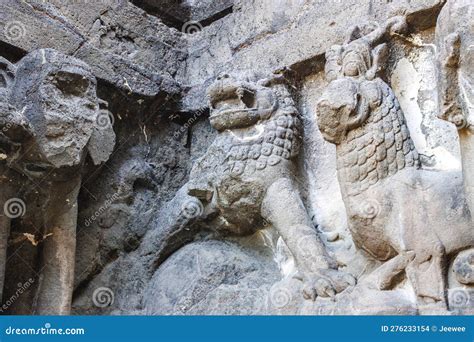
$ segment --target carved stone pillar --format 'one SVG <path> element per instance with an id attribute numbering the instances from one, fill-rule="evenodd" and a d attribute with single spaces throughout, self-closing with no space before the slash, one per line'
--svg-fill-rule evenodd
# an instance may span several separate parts
<path id="1" fill-rule="evenodd" d="M 24 191 L 41 199 L 38 206 L 24 202 L 24 210 L 37 211 L 31 218 L 42 232 L 35 232 L 32 243 L 42 252 L 40 261 L 30 267 L 38 273 L 37 291 L 33 305 L 33 311 L 42 314 L 69 314 L 72 298 L 74 275 L 77 215 L 77 200 L 82 178 L 81 173 L 87 154 L 96 165 L 107 160 L 113 149 L 115 138 L 108 112 L 100 108 L 96 90 L 97 82 L 89 68 L 84 62 L 50 49 L 42 49 L 30 53 L 14 66 L 5 61 L 1 66 L 5 87 L 1 93 L 5 110 L 0 113 L 0 138 L 3 168 L 10 172 L 1 175 L 4 179 L 0 184 L 1 202 L 5 202 L 14 194 L 9 185 L 20 177 L 27 177 L 31 183 Z M 4 267 L 4 258 L 10 220 L 6 217 L 0 217 L 0 224 L 2 241 L 0 245 L 0 280 Z"/>

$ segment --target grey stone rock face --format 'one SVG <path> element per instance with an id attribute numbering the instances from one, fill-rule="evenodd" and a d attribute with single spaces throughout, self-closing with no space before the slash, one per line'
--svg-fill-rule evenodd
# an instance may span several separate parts
<path id="1" fill-rule="evenodd" d="M 36 283 L 30 290 L 35 292 L 35 302 L 32 306 L 33 312 L 69 314 L 73 287 L 77 216 L 77 198 L 81 182 L 81 169 L 88 152 L 95 164 L 106 161 L 113 149 L 115 137 L 110 121 L 101 122 L 104 112 L 99 109 L 99 100 L 96 94 L 96 80 L 90 69 L 84 62 L 51 49 L 42 49 L 30 53 L 15 65 L 3 61 L 2 77 L 6 80 L 3 92 L 2 131 L 0 135 L 2 142 L 2 170 L 12 169 L 2 177 L 2 204 L 4 217 L 1 228 L 3 236 L 8 237 L 13 219 L 22 218 L 11 233 L 20 233 L 19 244 L 28 239 L 33 246 L 43 245 L 42 252 L 37 251 L 41 261 L 26 266 L 33 270 Z M 22 224 L 35 226 L 36 231 L 21 234 Z M 1 259 L 3 273 L 7 257 L 7 246 L 3 247 Z M 37 210 L 24 218 L 28 206 L 31 210 L 37 201 L 43 202 L 36 206 Z M 16 185 L 29 179 L 31 187 L 24 190 Z M 24 201 L 20 196 L 31 200 Z"/>
<path id="2" fill-rule="evenodd" d="M 474 15 L 471 10 L 472 4 L 468 1 L 448 1 L 438 17 L 436 29 L 436 45 L 439 50 L 438 59 L 439 107 L 440 111 L 439 117 L 455 124 L 458 130 L 462 156 L 465 189 L 472 212 L 474 206 L 474 196 L 472 168 L 474 164 L 472 154 L 473 144 L 471 136 L 473 120 L 473 109 L 472 102 L 474 97 L 473 88 L 474 81 L 473 76 L 474 63 L 473 62 L 472 51 L 474 43 L 474 28 L 469 23 L 474 20 Z"/>
<path id="3" fill-rule="evenodd" d="M 6 0 L 0 3 L 0 275 L 1 313 L 14 314 L 185 315 L 474 314 L 473 260 L 474 250 L 473 204 L 472 87 L 473 3 L 469 0 L 369 1 L 148 0 L 83 2 Z"/>
<path id="4" fill-rule="evenodd" d="M 127 1 L 102 1 L 88 3 L 86 7 L 80 2 L 52 1 L 48 2 L 5 0 L 0 4 L 1 20 L 0 36 L 4 42 L 16 46 L 25 51 L 30 51 L 42 48 L 52 48 L 79 58 L 89 64 L 97 78 L 113 84 L 124 91 L 139 94 L 145 97 L 155 96 L 161 93 L 177 92 L 177 85 L 171 77 L 178 72 L 179 62 L 183 60 L 186 53 L 179 34 L 165 26 L 156 18 L 147 14 Z"/>
<path id="5" fill-rule="evenodd" d="M 144 295 L 146 302 L 146 314 L 152 315 L 175 314 L 179 315 L 188 314 L 232 314 L 236 315 L 261 314 L 268 313 L 266 301 L 272 284 L 281 278 L 277 264 L 271 259 L 266 258 L 251 251 L 246 251 L 237 245 L 228 242 L 210 241 L 191 243 L 166 260 L 152 278 Z"/>
<path id="6" fill-rule="evenodd" d="M 472 246 L 474 235 L 465 203 L 446 193 L 456 194 L 461 190 L 449 173 L 426 172 L 420 169 L 420 160 L 406 124 L 404 114 L 391 88 L 376 73 L 383 70 L 383 62 L 386 46 L 380 41 L 389 33 L 395 34 L 406 27 L 404 17 L 395 17 L 385 25 L 363 35 L 358 27 L 350 36 L 350 40 L 344 45 L 331 47 L 326 54 L 326 77 L 330 82 L 317 105 L 317 111 L 320 130 L 326 140 L 336 145 L 338 176 L 348 217 L 349 225 L 355 244 L 377 259 L 388 262 L 380 266 L 384 268 L 393 262 L 392 269 L 378 281 L 381 291 L 397 285 L 393 278 L 404 270 L 413 287 L 419 301 L 419 310 L 434 310 L 447 309 L 445 278 L 447 255 Z M 451 226 L 452 230 L 447 234 L 445 227 L 450 223 L 444 216 L 440 216 L 435 208 L 453 206 L 459 207 L 460 215 Z M 404 200 L 410 193 L 413 207 L 406 207 Z M 396 262 L 396 258 L 402 258 L 404 262 Z"/>

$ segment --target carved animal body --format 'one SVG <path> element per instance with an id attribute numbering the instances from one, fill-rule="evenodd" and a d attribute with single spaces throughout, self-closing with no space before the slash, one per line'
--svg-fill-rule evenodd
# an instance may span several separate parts
<path id="1" fill-rule="evenodd" d="M 427 212 L 421 213 L 423 217 L 419 222 L 413 215 L 419 214 L 418 209 L 426 207 L 423 201 L 430 200 L 430 207 L 447 212 L 442 208 L 450 208 L 455 216 L 467 217 L 468 213 L 464 203 L 456 191 L 450 190 L 460 186 L 460 179 L 453 174 L 450 181 L 446 182 L 446 174 L 432 171 L 420 170 L 419 157 L 409 133 L 402 110 L 391 88 L 380 79 L 370 81 L 361 81 L 360 88 L 361 101 L 369 102 L 370 114 L 362 125 L 347 132 L 347 137 L 337 145 L 337 157 L 338 177 L 350 220 L 350 227 L 356 244 L 373 256 L 380 260 L 386 260 L 407 249 L 413 250 L 416 246 L 409 247 L 409 236 L 421 233 L 413 230 L 418 224 L 427 223 L 431 220 Z M 440 224 L 440 218 L 436 216 L 436 222 L 431 222 L 431 226 L 424 231 L 424 237 L 432 235 L 433 242 L 440 242 L 450 252 L 460 249 L 465 242 L 467 246 L 474 241 L 453 241 L 463 236 L 460 230 L 456 238 L 451 230 L 447 235 L 446 224 L 463 229 L 470 236 L 468 229 L 464 229 L 465 221 L 458 224 L 448 223 Z M 329 86 L 326 94 L 347 91 L 351 92 L 356 89 L 353 80 L 349 78 L 336 81 Z M 319 116 L 328 110 L 327 106 L 337 106 L 341 104 L 329 103 L 324 94 L 319 104 Z M 403 201 L 402 193 L 410 198 L 411 205 L 407 207 L 397 201 Z M 320 123 L 323 133 L 325 119 L 321 117 Z M 401 217 L 405 225 L 398 225 Z M 344 96 L 338 96 L 337 101 L 341 100 Z M 438 196 L 441 202 L 436 202 Z M 424 194 L 417 196 L 420 191 Z M 437 181 L 440 177 L 443 181 Z"/>
<path id="2" fill-rule="evenodd" d="M 448 0 L 441 11 L 437 20 L 435 40 L 438 50 L 438 77 L 439 117 L 455 124 L 458 130 L 462 162 L 464 188 L 472 217 L 474 213 L 474 113 L 474 56 L 473 52 L 474 40 L 474 14 L 472 1 L 466 0 Z M 459 254 L 453 264 L 456 277 L 461 285 L 473 285 L 474 263 L 474 247 L 469 250 Z"/>
<path id="3" fill-rule="evenodd" d="M 445 278 L 448 256 L 461 250 L 474 245 L 474 234 L 469 223 L 469 211 L 462 195 L 462 186 L 460 175 L 454 173 L 429 171 L 420 169 L 419 157 L 409 133 L 403 112 L 392 90 L 382 79 L 365 74 L 360 76 L 355 72 L 349 76 L 343 74 L 332 81 L 325 90 L 317 105 L 317 112 L 320 131 L 326 140 L 336 144 L 338 177 L 351 231 L 355 244 L 376 259 L 384 261 L 395 257 L 406 261 L 405 267 L 400 267 L 397 262 L 390 262 L 399 269 L 388 272 L 391 276 L 380 283 L 383 289 L 393 286 L 394 276 L 405 270 L 422 306 L 435 303 L 445 309 Z M 354 44 L 350 43 L 343 47 L 354 54 L 346 53 L 353 59 L 341 61 L 343 70 L 352 73 L 354 64 L 362 71 L 361 60 L 354 59 L 370 50 L 369 42 L 360 37 Z M 368 63 L 371 68 L 370 58 Z"/>
<path id="4" fill-rule="evenodd" d="M 300 142 L 300 118 L 282 77 L 267 79 L 245 79 L 223 75 L 208 90 L 211 111 L 210 118 L 211 125 L 220 132 L 203 157 L 198 160 L 192 169 L 189 182 L 177 194 L 168 207 L 174 218 L 157 224 L 161 227 L 149 241 L 158 241 L 145 248 L 142 254 L 147 255 L 153 252 L 158 258 L 157 263 L 171 253 L 188 238 L 194 226 L 218 231 L 222 236 L 251 234 L 268 223 L 275 228 L 292 253 L 305 284 L 303 291 L 304 297 L 313 299 L 317 296 L 332 296 L 356 282 L 351 275 L 336 269 L 336 262 L 330 258 L 308 216 L 298 191 L 295 157 L 298 153 Z M 176 212 L 176 207 L 182 208 L 180 212 Z"/>
<path id="5" fill-rule="evenodd" d="M 464 0 L 449 0 L 443 8 L 438 17 L 436 29 L 436 42 L 438 50 L 438 79 L 440 118 L 454 123 L 458 129 L 463 167 L 465 189 L 472 213 L 474 211 L 474 140 L 473 136 L 474 122 L 474 59 L 473 55 L 474 37 L 474 27 L 472 23 L 474 19 L 474 14 L 472 1 Z"/>
<path id="6" fill-rule="evenodd" d="M 266 118 L 249 128 L 226 129 L 218 135 L 209 150 L 196 164 L 191 172 L 189 190 L 190 194 L 198 194 L 200 189 L 206 189 L 208 194 L 212 194 L 211 205 L 219 210 L 219 216 L 209 225 L 216 229 L 221 229 L 234 234 L 245 234 L 254 232 L 257 227 L 262 227 L 263 223 L 261 212 L 261 205 L 268 188 L 280 178 L 296 179 L 294 160 L 299 151 L 301 125 L 299 115 L 293 104 L 289 94 L 279 92 L 275 97 L 276 105 L 272 107 L 273 112 L 270 117 Z M 207 171 L 216 164 L 217 159 L 217 169 L 212 172 Z"/>

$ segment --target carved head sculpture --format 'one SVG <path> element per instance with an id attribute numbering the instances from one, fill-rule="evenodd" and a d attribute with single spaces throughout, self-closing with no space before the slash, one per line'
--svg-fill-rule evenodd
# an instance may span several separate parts
<path id="1" fill-rule="evenodd" d="M 208 92 L 210 104 L 210 119 L 211 125 L 220 132 L 213 144 L 224 147 L 221 161 L 210 153 L 211 158 L 204 156 L 201 161 L 196 162 L 191 172 L 190 178 L 192 182 L 188 187 L 188 193 L 203 200 L 208 201 L 213 190 L 209 183 L 210 175 L 215 173 L 217 178 L 222 176 L 238 178 L 242 175 L 255 175 L 255 183 L 250 184 L 254 190 L 259 178 L 258 173 L 276 169 L 286 168 L 298 154 L 301 143 L 301 119 L 283 76 L 273 75 L 268 78 L 261 78 L 253 74 L 247 77 L 242 72 L 234 76 L 226 75 L 221 76 L 209 87 Z M 243 194 L 238 191 L 232 191 L 232 196 L 237 197 Z M 217 167 L 222 167 L 221 172 L 215 172 Z M 244 183 L 238 181 L 239 188 Z M 229 203 L 235 202 L 234 198 Z"/>
<path id="2" fill-rule="evenodd" d="M 267 78 L 263 78 L 253 73 L 251 75 L 243 77 L 241 73 L 235 76 L 225 75 L 218 78 L 208 91 L 211 110 L 210 120 L 213 127 L 220 131 L 233 130 L 232 135 L 234 140 L 232 144 L 239 145 L 231 150 L 230 160 L 262 159 L 257 165 L 267 165 L 263 160 L 269 157 L 268 165 L 276 165 L 281 158 L 290 159 L 298 154 L 300 144 L 301 122 L 298 111 L 288 88 L 286 78 L 282 75 L 273 75 Z M 244 171 L 239 167 L 235 167 L 236 170 Z M 235 153 L 238 148 L 240 153 Z"/>
<path id="3" fill-rule="evenodd" d="M 42 49 L 30 53 L 19 62 L 14 73 L 14 79 L 9 90 L 9 104 L 15 108 L 16 116 L 20 116 L 27 124 L 27 137 L 21 141 L 21 148 L 8 156 L 7 162 L 12 167 L 32 178 L 42 177 L 54 169 L 74 169 L 83 163 L 87 151 L 95 164 L 105 161 L 111 152 L 116 138 L 109 120 L 105 126 L 101 120 L 100 115 L 106 115 L 99 108 L 99 100 L 96 94 L 96 80 L 88 66 L 79 60 L 51 49 Z"/>
<path id="4" fill-rule="evenodd" d="M 370 47 L 382 38 L 385 31 L 403 27 L 404 20 L 395 18 L 382 27 L 352 41 L 353 37 L 358 37 L 359 33 L 352 34 L 348 44 L 333 47 L 328 51 L 326 72 L 331 81 L 318 101 L 316 111 L 320 131 L 325 139 L 337 146 L 339 178 L 344 184 L 344 191 L 351 194 L 359 193 L 378 180 L 409 166 L 419 167 L 419 156 L 411 139 L 402 109 L 392 89 L 376 74 L 380 67 L 381 58 L 386 56 L 386 44 L 379 44 L 372 48 Z M 339 74 L 337 74 L 337 61 L 341 61 Z"/>
<path id="5" fill-rule="evenodd" d="M 376 77 L 376 73 L 383 69 L 384 60 L 387 54 L 386 44 L 381 44 L 372 49 L 370 42 L 363 38 L 359 38 L 342 46 L 335 45 L 326 52 L 326 58 L 327 62 L 325 68 L 326 78 L 330 81 L 340 77 L 359 77 L 371 80 Z"/>
<path id="6" fill-rule="evenodd" d="M 11 151 L 19 146 L 18 142 L 22 141 L 29 135 L 28 124 L 22 115 L 10 103 L 11 88 L 14 81 L 14 77 L 16 69 L 15 65 L 0 56 L 0 152 L 4 156 L 9 155 Z"/>
<path id="7" fill-rule="evenodd" d="M 362 40 L 358 40 L 348 44 L 343 50 L 342 55 L 342 71 L 344 76 L 356 77 L 365 75 L 368 70 L 372 67 L 372 60 L 371 51 L 370 47 L 368 43 Z"/>
<path id="8" fill-rule="evenodd" d="M 341 45 L 334 45 L 327 50 L 325 70 L 327 80 L 331 81 L 317 105 L 318 120 L 321 133 L 326 140 L 332 143 L 339 144 L 351 130 L 360 126 L 368 119 L 370 108 L 375 109 L 381 102 L 381 86 L 370 82 L 376 79 L 378 72 L 384 69 L 385 61 L 387 57 L 387 45 L 381 41 L 387 34 L 406 30 L 406 22 L 404 17 L 393 17 L 383 25 L 371 23 L 361 27 L 357 26 L 350 31 L 346 43 Z"/>
<path id="9" fill-rule="evenodd" d="M 278 108 L 278 99 L 274 96 L 274 91 L 267 86 L 270 80 L 266 79 L 258 81 L 257 76 L 253 75 L 243 78 L 234 77 L 227 74 L 222 74 L 208 89 L 208 95 L 211 109 L 210 118 L 211 125 L 216 129 L 220 131 L 228 129 L 248 127 L 254 124 L 260 120 L 268 119 Z"/>
<path id="10" fill-rule="evenodd" d="M 371 23 L 361 26 L 355 26 L 349 33 L 349 37 L 343 45 L 333 45 L 326 53 L 326 60 L 325 71 L 327 80 L 331 81 L 341 77 L 361 77 L 370 80 L 374 79 L 377 73 L 384 68 L 385 59 L 387 58 L 387 49 L 386 44 L 381 42 L 388 33 L 397 33 L 406 30 L 406 22 L 405 18 L 400 16 L 389 19 L 383 26 L 376 23 Z"/>
<path id="11" fill-rule="evenodd" d="M 358 84 L 346 78 L 342 78 L 333 81 L 329 84 L 320 100 L 318 101 L 317 108 L 318 122 L 320 130 L 323 136 L 327 141 L 337 145 L 344 140 L 349 131 L 359 126 L 367 119 L 369 112 L 366 99 L 360 94 Z"/>

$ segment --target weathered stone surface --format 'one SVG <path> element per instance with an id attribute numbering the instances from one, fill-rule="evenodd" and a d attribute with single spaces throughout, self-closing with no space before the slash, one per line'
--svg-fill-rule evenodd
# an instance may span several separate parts
<path id="1" fill-rule="evenodd" d="M 27 2 L 8 0 L 0 4 L 3 25 L 0 29 L 0 36 L 3 41 L 27 51 L 31 51 L 40 48 L 54 48 L 65 53 L 73 55 L 88 63 L 97 77 L 111 83 L 127 92 L 148 96 L 154 96 L 160 93 L 175 93 L 179 90 L 172 78 L 178 71 L 180 61 L 184 60 L 186 53 L 181 37 L 176 31 L 165 26 L 160 21 L 125 1 L 106 1 L 94 2 L 84 6 L 79 2 L 54 1 L 47 3 L 33 1 Z"/>
<path id="2" fill-rule="evenodd" d="M 1 22 L 0 35 L 2 41 L 19 47 L 26 51 L 31 51 L 42 48 L 53 48 L 68 54 L 73 54 L 80 45 L 84 42 L 84 38 L 77 28 L 58 17 L 58 13 L 54 11 L 52 6 L 44 3 L 32 2 L 30 3 L 21 1 L 7 0 L 0 3 Z M 48 12 L 53 12 L 50 16 Z"/>
<path id="3" fill-rule="evenodd" d="M 461 148 L 465 189 L 472 212 L 474 208 L 474 199 L 473 168 L 474 164 L 473 153 L 472 126 L 474 122 L 473 109 L 474 93 L 473 89 L 474 81 L 474 64 L 472 54 L 474 43 L 474 28 L 470 24 L 474 19 L 471 1 L 448 1 L 438 17 L 436 29 L 436 45 L 439 50 L 438 57 L 439 109 L 438 117 L 455 124 L 458 130 Z"/>
<path id="4" fill-rule="evenodd" d="M 199 0 L 201 1 L 190 0 L 134 0 L 133 3 L 161 19 L 164 23 L 182 30 L 185 34 L 190 24 L 197 24 L 202 27 L 202 26 L 213 22 L 227 11 L 232 8 L 234 4 L 234 0 Z"/>
<path id="5" fill-rule="evenodd" d="M 474 291 L 472 272 L 473 249 L 471 172 L 472 34 L 472 0 L 317 1 L 192 0 L 67 2 L 7 1 L 0 3 L 0 124 L 0 205 L 19 199 L 15 210 L 26 211 L 17 218 L 0 210 L 0 277 L 7 313 L 67 313 L 71 306 L 73 314 L 299 314 L 473 314 Z M 18 298 L 12 299 L 20 285 L 27 290 Z"/>
<path id="6" fill-rule="evenodd" d="M 236 315 L 255 314 L 268 314 L 267 299 L 272 284 L 280 278 L 279 266 L 271 259 L 271 254 L 259 255 L 252 251 L 246 251 L 235 244 L 210 240 L 206 241 L 193 243 L 183 248 L 167 260 L 152 277 L 144 296 L 146 314 L 150 315 L 189 314 L 193 315 L 206 314 L 232 314 Z"/>
<path id="7" fill-rule="evenodd" d="M 84 62 L 51 49 L 41 49 L 30 53 L 14 66 L 5 61 L 2 66 L 3 90 L 0 137 L 2 158 L 2 170 L 8 168 L 16 172 L 7 171 L 2 176 L 2 192 L 8 194 L 2 201 L 4 219 L 0 228 L 5 236 L 17 234 L 23 235 L 19 242 L 24 243 L 26 239 L 35 247 L 41 243 L 42 249 L 31 254 L 42 259 L 22 266 L 41 273 L 29 279 L 35 279 L 37 284 L 29 290 L 35 293 L 35 303 L 31 303 L 31 311 L 41 314 L 69 314 L 72 297 L 76 245 L 77 199 L 81 181 L 81 170 L 88 152 L 92 152 L 91 156 L 94 164 L 105 162 L 112 152 L 115 141 L 115 135 L 108 114 L 101 113 L 96 92 L 97 82 L 90 69 Z M 43 203 L 36 206 L 37 212 L 29 213 L 24 226 L 35 226 L 35 232 L 22 233 L 22 227 L 11 227 L 13 219 L 25 217 L 27 207 L 33 208 L 38 200 Z M 2 269 L 8 259 L 7 268 L 19 268 L 8 256 L 5 246 L 1 254 Z M 21 181 L 25 182 L 24 177 L 31 182 L 27 189 L 10 188 Z M 26 201 L 13 195 L 31 198 Z M 107 142 L 108 146 L 97 146 L 103 142 Z M 3 289 L 3 275 L 1 285 Z M 37 182 L 43 186 L 38 187 Z"/>
<path id="8" fill-rule="evenodd" d="M 285 67 L 298 70 L 302 73 L 308 73 L 316 67 L 322 68 L 321 60 L 327 48 L 346 36 L 347 29 L 361 22 L 375 20 L 380 23 L 397 13 L 406 13 L 410 27 L 414 30 L 435 25 L 433 19 L 442 7 L 442 0 L 410 1 L 403 0 L 393 1 L 387 4 L 380 1 L 317 1 L 311 2 L 287 0 L 276 3 L 270 0 L 264 1 L 239 1 L 235 12 L 191 37 L 185 82 L 193 87 L 183 101 L 184 106 L 191 108 L 199 108 L 202 104 L 203 95 L 207 86 L 215 76 L 226 70 L 246 70 L 251 66 L 265 73 L 270 73 Z M 431 24 L 418 18 L 430 18 Z"/>

